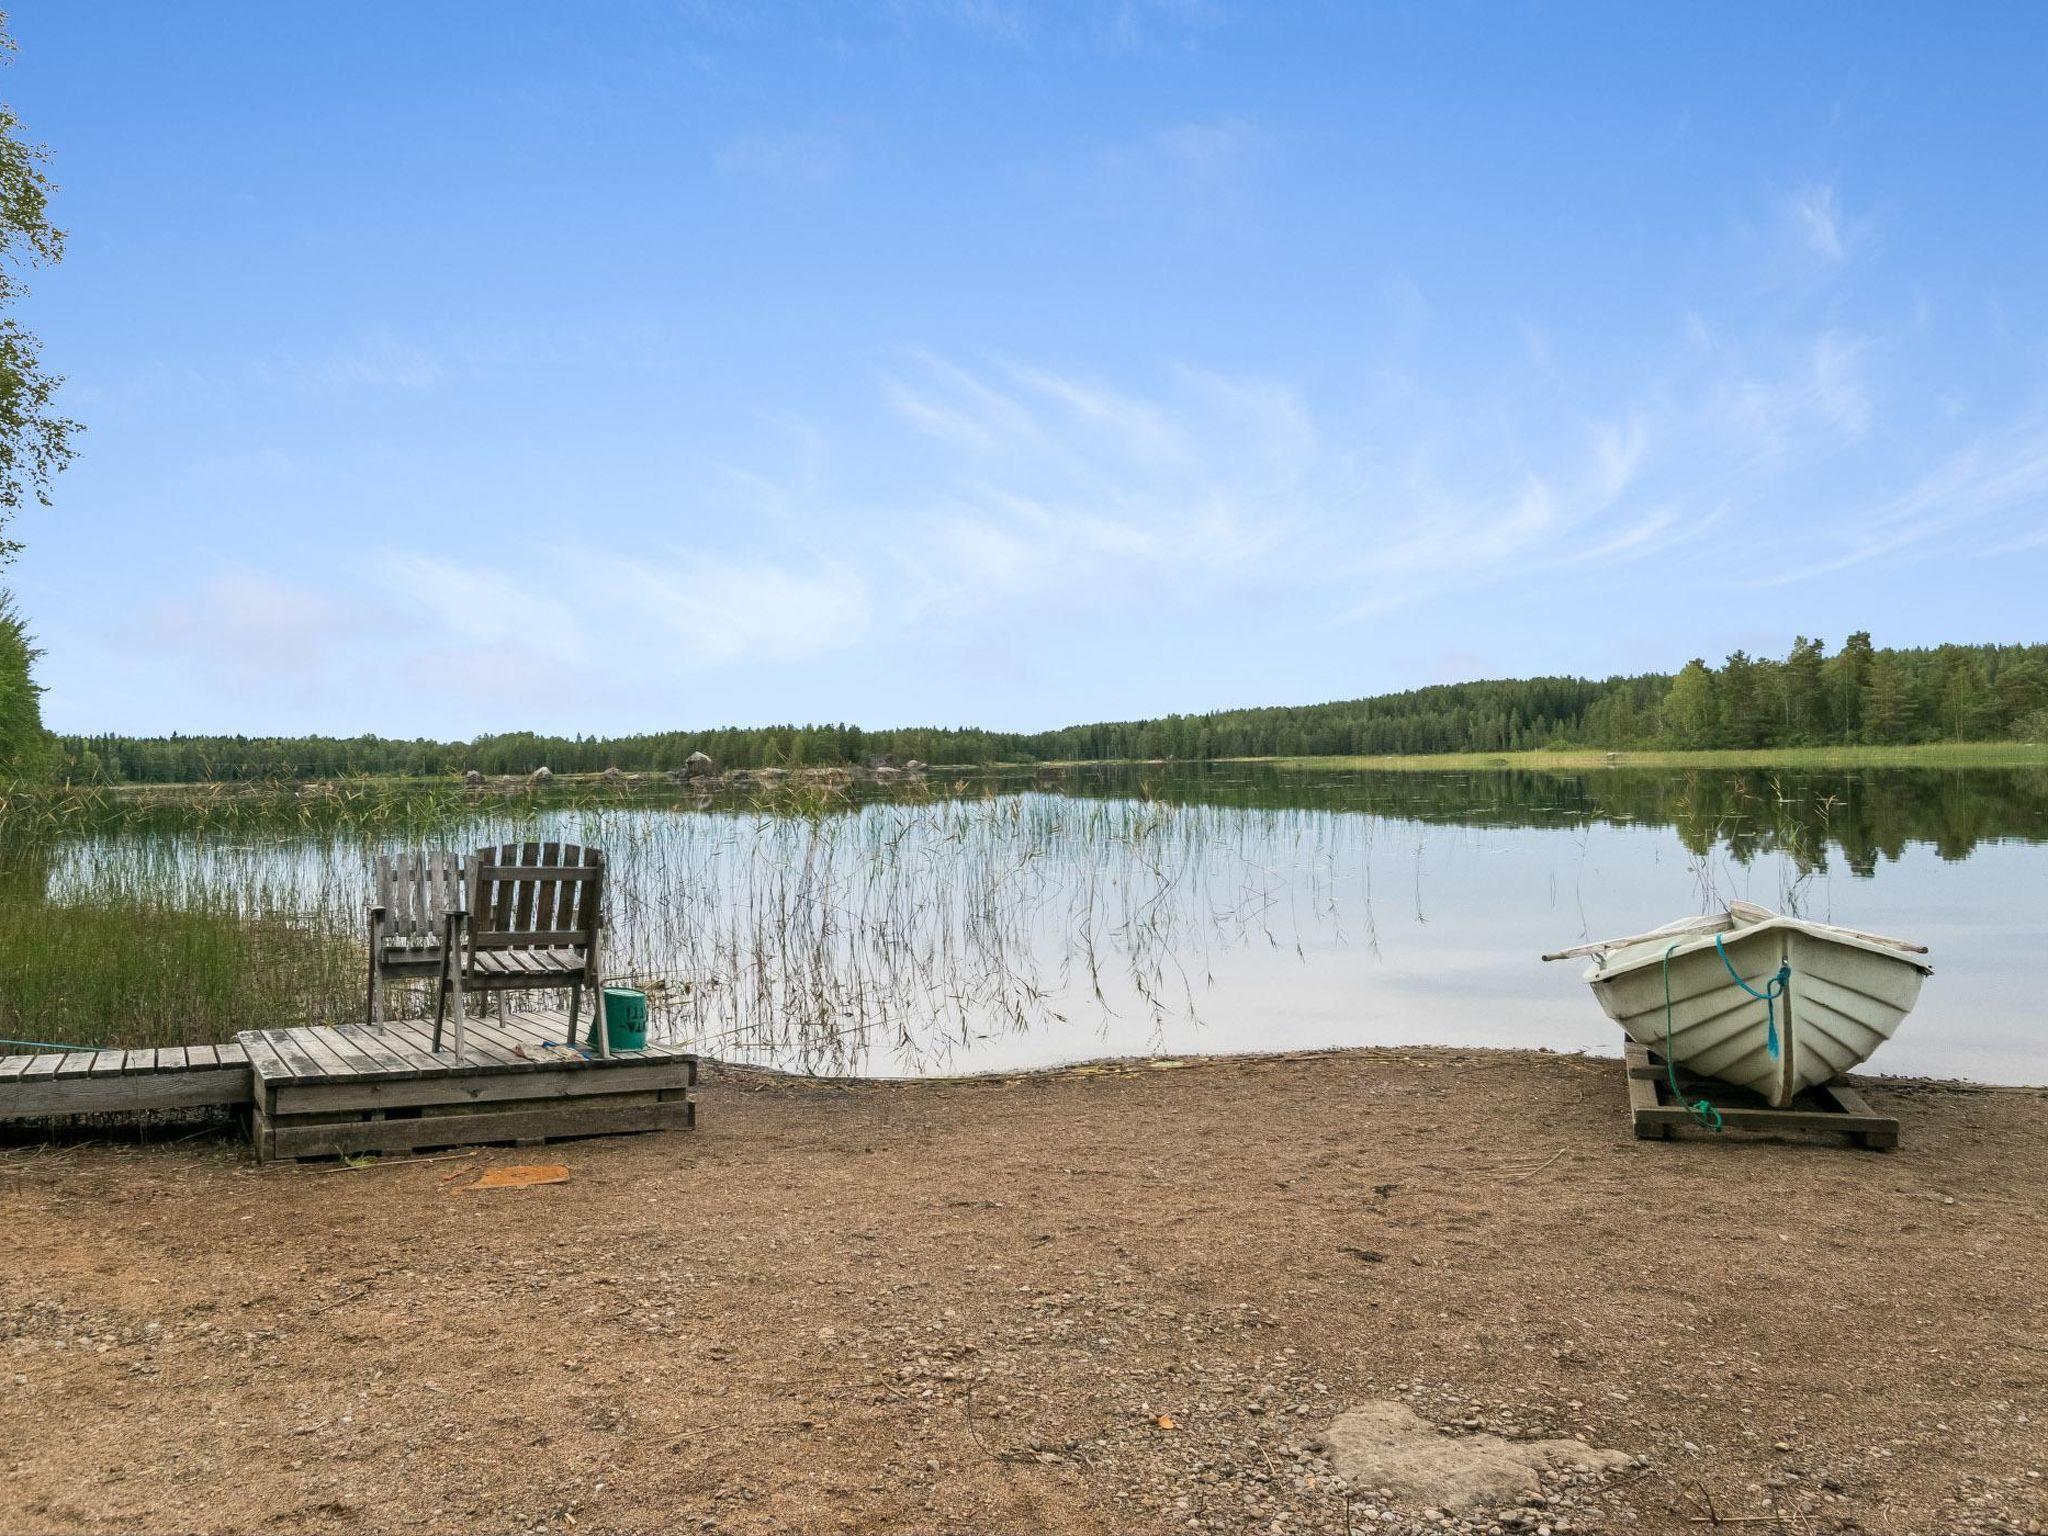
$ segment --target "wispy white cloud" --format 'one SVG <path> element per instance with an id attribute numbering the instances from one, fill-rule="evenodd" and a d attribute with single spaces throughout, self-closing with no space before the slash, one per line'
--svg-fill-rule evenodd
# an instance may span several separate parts
<path id="1" fill-rule="evenodd" d="M 714 165 L 726 177 L 787 185 L 820 186 L 840 178 L 852 162 L 852 152 L 844 131 L 798 130 L 748 132 L 727 141 L 714 154 Z"/>
<path id="2" fill-rule="evenodd" d="M 1904 492 L 1878 504 L 1853 507 L 1846 516 L 1828 521 L 1819 542 L 1829 553 L 1762 578 L 1756 585 L 1777 586 L 1805 581 L 1876 561 L 1937 549 L 1949 554 L 2011 553 L 2048 545 L 2048 423 L 2035 418 L 2000 436 L 1977 439 L 1952 453 Z"/>
<path id="3" fill-rule="evenodd" d="M 1862 361 L 1868 343 L 1828 329 L 1814 341 L 1811 357 L 1813 398 L 1824 417 L 1851 438 L 1861 438 L 1870 430 L 1872 405 Z"/>
<path id="4" fill-rule="evenodd" d="M 327 683 L 345 662 L 343 647 L 349 636 L 361 637 L 360 616 L 349 614 L 338 597 L 320 586 L 236 565 L 218 573 L 192 591 L 160 602 L 143 619 L 144 638 L 154 653 L 187 657 L 206 675 L 232 689 L 262 692 L 302 689 Z"/>
<path id="5" fill-rule="evenodd" d="M 1272 131 L 1242 115 L 1164 124 L 1102 152 L 1099 165 L 1103 191 L 1122 209 L 1138 203 L 1205 233 L 1242 232 L 1250 229 L 1258 175 L 1276 145 Z"/>
<path id="6" fill-rule="evenodd" d="M 852 647 L 864 639 L 870 622 L 871 596 L 865 576 L 838 560 L 730 560 L 679 555 L 668 559 L 653 556 L 589 558 L 575 568 L 575 588 L 610 604 L 634 633 L 659 637 L 673 665 L 683 670 L 738 663 L 803 659 Z"/>
<path id="7" fill-rule="evenodd" d="M 1824 184 L 1807 187 L 1796 193 L 1791 200 L 1791 214 L 1795 227 L 1806 246 L 1827 261 L 1840 263 L 1849 253 L 1850 238 L 1844 227 L 1836 187 Z"/>
<path id="8" fill-rule="evenodd" d="M 389 329 L 379 326 L 327 356 L 264 360 L 254 366 L 259 382 L 284 385 L 308 392 L 368 390 L 419 392 L 436 388 L 449 378 L 451 370 L 444 359 L 421 345 L 401 339 Z"/>

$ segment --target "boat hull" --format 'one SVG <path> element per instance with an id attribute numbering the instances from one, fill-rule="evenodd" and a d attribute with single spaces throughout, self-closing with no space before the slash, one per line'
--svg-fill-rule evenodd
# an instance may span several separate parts
<path id="1" fill-rule="evenodd" d="M 1724 933 L 1633 945 L 1598 958 L 1585 976 L 1605 1011 L 1635 1040 L 1692 1071 L 1749 1089 L 1774 1108 L 1786 1107 L 1801 1091 L 1830 1081 L 1860 1064 L 1889 1038 L 1916 1002 L 1929 968 L 1923 960 L 1839 935 L 1821 926 L 1775 917 L 1768 922 L 1731 927 Z M 1771 1011 L 1729 975 L 1730 965 L 1756 992 L 1766 992 L 1783 965 L 1791 969 L 1784 992 Z M 1670 1007 L 1666 1008 L 1667 952 Z"/>

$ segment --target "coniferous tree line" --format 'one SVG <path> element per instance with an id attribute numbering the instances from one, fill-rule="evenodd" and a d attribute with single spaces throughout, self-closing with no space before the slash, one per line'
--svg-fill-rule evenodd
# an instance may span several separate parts
<path id="1" fill-rule="evenodd" d="M 1651 674 L 1595 680 L 1554 677 L 1441 685 L 1365 699 L 1081 725 L 1036 734 L 938 728 L 869 730 L 845 724 L 674 731 L 613 738 L 509 732 L 458 742 L 361 737 L 65 736 L 56 741 L 60 772 L 72 782 L 144 783 L 310 779 L 360 775 L 526 774 L 543 765 L 558 773 L 675 771 L 700 750 L 722 767 L 804 767 L 918 759 L 940 766 L 1008 762 L 1501 752 L 1540 748 L 1746 748 L 2048 739 L 2048 644 L 1879 649 L 1860 631 L 1831 655 L 1820 640 L 1800 637 L 1783 659 L 1754 658 L 1739 650 L 1715 668 L 1696 658 L 1674 675 Z"/>

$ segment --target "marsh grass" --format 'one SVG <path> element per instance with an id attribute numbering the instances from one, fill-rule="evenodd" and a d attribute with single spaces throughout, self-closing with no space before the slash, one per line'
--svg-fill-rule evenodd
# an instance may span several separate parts
<path id="1" fill-rule="evenodd" d="M 1064 1022 L 1075 994 L 1103 1013 L 1164 1021 L 1193 1012 L 1205 944 L 1264 935 L 1282 876 L 1245 855 L 1241 810 L 1042 794 L 937 794 L 917 786 L 878 800 L 842 784 L 807 782 L 754 789 L 744 796 L 603 794 L 494 796 L 375 784 L 162 796 L 85 792 L 0 796 L 6 932 L 0 940 L 0 1017 L 10 1038 L 130 1046 L 224 1041 L 238 1029 L 360 1018 L 368 871 L 377 850 L 431 844 L 461 851 L 509 841 L 573 841 L 608 852 L 606 975 L 647 987 L 658 1032 L 716 1053 L 821 1072 L 859 1071 L 884 1057 L 899 1070 L 921 1070 L 980 1038 Z"/>
<path id="2" fill-rule="evenodd" d="M 118 895 L 53 902 L 0 895 L 0 1035 L 12 1040 L 71 1045 L 124 1046 L 202 1044 L 230 1039 L 239 1028 L 332 1021 L 360 1015 L 362 984 L 360 946 L 350 938 L 286 914 L 249 914 L 226 904 L 188 906 Z"/>

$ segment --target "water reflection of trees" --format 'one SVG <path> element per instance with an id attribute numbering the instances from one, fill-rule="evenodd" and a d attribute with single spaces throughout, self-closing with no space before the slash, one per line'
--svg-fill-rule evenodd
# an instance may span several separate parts
<path id="1" fill-rule="evenodd" d="M 1441 772 L 1311 772 L 1229 765 L 1200 770 L 1106 768 L 1068 773 L 1054 787 L 1067 794 L 1118 797 L 1138 793 L 1170 803 L 1232 804 L 1261 809 L 1345 810 L 1436 824 L 1557 829 L 1594 823 L 1672 827 L 1687 850 L 1702 856 L 1720 849 L 1742 864 L 1764 855 L 1786 854 L 1802 872 L 1824 872 L 1836 856 L 1855 874 L 1867 876 L 1914 844 L 1930 846 L 1945 860 L 1961 861 L 1986 841 L 2048 842 L 2048 769 L 1862 769 L 1829 771 L 1613 768 L 1571 774 L 1513 770 Z"/>

